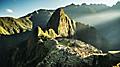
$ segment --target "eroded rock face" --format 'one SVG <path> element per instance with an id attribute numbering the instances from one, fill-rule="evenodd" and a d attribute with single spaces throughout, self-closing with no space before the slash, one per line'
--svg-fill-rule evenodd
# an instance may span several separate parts
<path id="1" fill-rule="evenodd" d="M 61 8 L 60 8 L 56 10 L 53 14 L 48 22 L 47 27 L 48 29 L 51 28 L 59 35 L 60 35 L 64 37 L 65 37 L 74 35 L 75 30 L 74 32 L 72 21 L 73 22 L 64 12 L 65 11 Z"/>

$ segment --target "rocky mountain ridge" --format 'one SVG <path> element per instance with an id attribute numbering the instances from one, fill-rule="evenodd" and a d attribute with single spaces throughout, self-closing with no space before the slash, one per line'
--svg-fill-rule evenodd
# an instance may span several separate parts
<path id="1" fill-rule="evenodd" d="M 24 18 L 20 18 L 16 19 L 11 17 L 0 17 L 0 35 L 10 35 L 19 33 L 27 31 L 30 31 L 32 28 L 32 23 L 29 19 L 28 17 Z"/>

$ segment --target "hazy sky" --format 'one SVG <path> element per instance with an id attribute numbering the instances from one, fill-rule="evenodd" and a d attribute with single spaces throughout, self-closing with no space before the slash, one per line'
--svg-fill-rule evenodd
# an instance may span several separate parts
<path id="1" fill-rule="evenodd" d="M 106 4 L 110 6 L 114 5 L 117 1 L 120 1 L 120 0 L 0 0 L 0 16 L 9 16 L 18 17 L 23 16 L 29 13 L 35 11 L 33 10 L 43 9 L 41 8 L 48 9 L 56 9 L 56 8 L 68 5 L 72 3 L 76 4 L 87 3 L 88 4 L 93 3 L 94 5 L 94 3 L 99 4 L 103 3 L 101 4 Z"/>

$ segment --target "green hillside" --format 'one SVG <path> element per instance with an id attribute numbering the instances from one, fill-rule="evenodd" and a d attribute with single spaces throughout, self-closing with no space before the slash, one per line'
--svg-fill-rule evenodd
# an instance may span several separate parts
<path id="1" fill-rule="evenodd" d="M 29 19 L 28 17 L 24 18 L 18 18 L 18 19 L 10 17 L 0 17 L 0 35 L 9 35 L 23 32 L 28 31 L 26 30 L 31 30 L 32 28 L 32 23 Z"/>

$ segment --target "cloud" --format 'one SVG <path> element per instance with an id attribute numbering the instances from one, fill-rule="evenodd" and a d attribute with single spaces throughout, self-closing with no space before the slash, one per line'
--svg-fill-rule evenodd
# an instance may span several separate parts
<path id="1" fill-rule="evenodd" d="M 6 9 L 6 12 L 11 13 L 13 13 L 13 10 L 11 9 Z"/>

